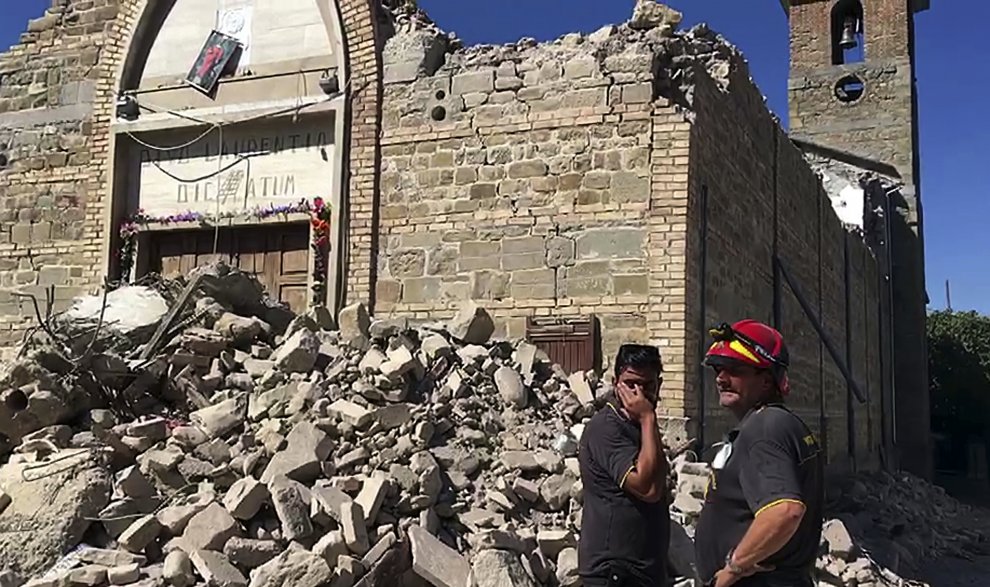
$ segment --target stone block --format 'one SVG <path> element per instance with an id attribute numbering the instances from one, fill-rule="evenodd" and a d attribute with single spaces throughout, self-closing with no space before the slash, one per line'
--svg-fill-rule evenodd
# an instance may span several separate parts
<path id="1" fill-rule="evenodd" d="M 140 576 L 140 565 L 135 562 L 130 564 L 114 567 L 107 569 L 107 576 L 108 582 L 112 585 L 125 585 L 136 582 Z"/>
<path id="2" fill-rule="evenodd" d="M 231 398 L 218 403 L 196 411 L 190 414 L 190 421 L 200 427 L 212 438 L 222 437 L 235 428 L 243 424 L 246 414 L 247 403 L 235 398 Z"/>
<path id="3" fill-rule="evenodd" d="M 239 535 L 240 529 L 235 519 L 219 504 L 214 502 L 190 519 L 182 535 L 182 542 L 190 551 L 197 550 L 221 550 L 229 538 Z"/>
<path id="4" fill-rule="evenodd" d="M 463 303 L 457 313 L 447 324 L 447 329 L 451 335 L 467 344 L 483 344 L 488 341 L 494 331 L 494 323 L 489 313 L 483 308 L 472 302 Z"/>
<path id="5" fill-rule="evenodd" d="M 161 525 L 157 520 L 154 515 L 146 515 L 133 522 L 118 538 L 118 542 L 122 547 L 131 552 L 141 552 L 157 538 L 162 529 Z"/>
<path id="6" fill-rule="evenodd" d="M 546 263 L 548 267 L 555 268 L 569 265 L 574 262 L 576 248 L 576 244 L 574 240 L 566 237 L 555 236 L 549 238 L 546 243 Z"/>
<path id="7" fill-rule="evenodd" d="M 518 409 L 525 408 L 528 402 L 528 394 L 521 377 L 515 369 L 507 366 L 502 366 L 494 373 L 494 381 L 501 397 L 505 403 Z"/>
<path id="8" fill-rule="evenodd" d="M 308 489 L 300 483 L 289 478 L 280 476 L 275 478 L 269 486 L 269 490 L 276 514 L 281 524 L 283 538 L 288 541 L 305 539 L 313 534 L 314 529 L 310 517 L 310 507 L 311 495 Z"/>
<path id="9" fill-rule="evenodd" d="M 548 167 L 545 162 L 538 160 L 530 160 L 511 163 L 508 168 L 508 177 L 514 179 L 521 179 L 546 176 L 548 172 Z"/>
<path id="10" fill-rule="evenodd" d="M 392 277 L 406 278 L 413 277 L 420 277 L 424 275 L 426 264 L 426 251 L 422 249 L 402 249 L 392 252 L 388 257 L 388 269 Z"/>
<path id="11" fill-rule="evenodd" d="M 649 178 L 640 176 L 634 172 L 623 171 L 612 174 L 611 189 L 612 200 L 617 203 L 644 202 L 649 201 L 651 191 Z"/>
<path id="12" fill-rule="evenodd" d="M 490 69 L 479 71 L 459 74 L 454 76 L 452 80 L 451 92 L 459 95 L 478 92 L 485 93 L 490 93 L 494 91 L 495 87 L 495 71 Z"/>
<path id="13" fill-rule="evenodd" d="M 415 573 L 436 587 L 468 587 L 471 575 L 471 568 L 467 560 L 457 552 L 445 545 L 422 528 L 414 525 L 408 529 L 408 536 L 410 541 L 413 561 L 413 569 Z"/>
<path id="14" fill-rule="evenodd" d="M 291 373 L 306 372 L 312 369 L 319 354 L 320 342 L 314 333 L 305 328 L 297 331 L 278 347 L 271 358 L 283 372 Z"/>
<path id="15" fill-rule="evenodd" d="M 240 567 L 247 569 L 254 569 L 266 563 L 280 554 L 283 550 L 277 542 L 273 540 L 250 539 L 238 537 L 231 537 L 224 547 L 223 553 L 231 562 Z"/>
<path id="16" fill-rule="evenodd" d="M 639 275 L 612 275 L 613 285 L 612 290 L 614 295 L 618 296 L 625 295 L 649 295 L 649 283 L 647 274 Z"/>
<path id="17" fill-rule="evenodd" d="M 545 249 L 545 239 L 542 237 L 525 237 L 521 238 L 507 238 L 502 241 L 502 250 L 503 254 L 510 254 L 531 253 L 535 252 L 542 253 Z"/>
<path id="18" fill-rule="evenodd" d="M 248 581 L 238 569 L 221 553 L 209 550 L 194 550 L 190 555 L 190 559 L 196 570 L 206 583 L 212 587 L 247 587 Z"/>
<path id="19" fill-rule="evenodd" d="M 395 533 L 389 532 L 378 540 L 361 559 L 361 564 L 367 569 L 372 569 L 396 543 Z"/>
<path id="20" fill-rule="evenodd" d="M 500 264 L 502 269 L 509 272 L 513 272 L 521 270 L 525 270 L 538 269 L 546 267 L 546 253 L 542 250 L 538 252 L 519 254 L 506 254 L 502 256 Z"/>
<path id="21" fill-rule="evenodd" d="M 510 276 L 508 274 L 495 271 L 477 271 L 471 274 L 470 286 L 471 290 L 470 294 L 472 299 L 487 300 L 499 300 L 505 298 L 509 293 Z M 498 266 L 498 260 L 496 257 L 494 265 Z"/>
<path id="22" fill-rule="evenodd" d="M 404 279 L 402 282 L 402 294 L 401 301 L 408 303 L 434 303 L 439 299 L 441 291 L 442 279 L 437 277 L 426 277 L 422 278 L 416 278 Z"/>
<path id="23" fill-rule="evenodd" d="M 641 83 L 622 86 L 622 102 L 628 104 L 642 104 L 649 103 L 653 98 L 653 87 L 651 83 Z"/>
<path id="24" fill-rule="evenodd" d="M 501 251 L 501 243 L 497 242 L 477 241 L 468 241 L 460 243 L 460 254 L 464 257 L 489 257 L 494 255 L 498 255 Z"/>
<path id="25" fill-rule="evenodd" d="M 402 286 L 401 282 L 392 280 L 379 280 L 376 285 L 375 292 L 376 301 L 381 303 L 394 304 L 400 301 L 402 294 Z"/>
<path id="26" fill-rule="evenodd" d="M 594 393 L 590 386 L 584 373 L 579 371 L 570 375 L 568 379 L 568 384 L 572 392 L 583 405 L 591 405 L 594 401 Z"/>
<path id="27" fill-rule="evenodd" d="M 31 224 L 16 224 L 11 227 L 11 241 L 13 244 L 26 245 L 31 243 L 32 228 Z"/>
<path id="28" fill-rule="evenodd" d="M 195 582 L 191 561 L 187 553 L 180 550 L 174 550 L 166 555 L 161 575 L 168 585 L 175 587 L 191 587 Z"/>
<path id="29" fill-rule="evenodd" d="M 331 568 L 335 568 L 340 557 L 348 555 L 348 549 L 341 530 L 329 531 L 321 537 L 313 547 L 312 552 L 323 558 Z"/>
<path id="30" fill-rule="evenodd" d="M 646 231 L 641 228 L 608 228 L 587 230 L 576 238 L 577 252 L 578 259 L 620 258 L 638 258 L 645 257 Z"/>
<path id="31" fill-rule="evenodd" d="M 659 28 L 666 34 L 671 34 L 682 21 L 683 17 L 681 13 L 655 0 L 638 0 L 631 18 L 627 25 L 634 29 L 645 30 Z"/>
<path id="32" fill-rule="evenodd" d="M 68 267 L 56 266 L 45 266 L 40 269 L 38 273 L 38 285 L 46 286 L 51 285 L 64 285 L 69 282 L 70 276 Z"/>
<path id="33" fill-rule="evenodd" d="M 473 200 L 481 200 L 495 198 L 498 193 L 498 186 L 493 183 L 477 183 L 469 187 L 468 191 L 469 197 Z"/>
<path id="34" fill-rule="evenodd" d="M 353 501 L 360 505 L 365 517 L 365 525 L 371 525 L 377 517 L 380 508 L 385 498 L 388 488 L 388 483 L 386 479 L 376 476 L 372 476 L 364 481 L 360 491 Z"/>
<path id="35" fill-rule="evenodd" d="M 458 274 L 458 266 L 459 252 L 457 248 L 451 247 L 441 247 L 430 251 L 428 259 L 427 274 L 432 275 L 452 276 Z"/>
<path id="36" fill-rule="evenodd" d="M 352 501 L 351 497 L 339 489 L 325 483 L 317 483 L 311 490 L 312 499 L 311 508 L 311 518 L 314 511 L 320 513 L 325 514 L 340 524 L 342 519 L 342 509 L 344 504 Z"/>
<path id="37" fill-rule="evenodd" d="M 263 484 L 250 477 L 245 477 L 235 482 L 230 488 L 223 499 L 223 504 L 233 517 L 242 520 L 249 520 L 255 516 L 267 500 L 269 496 L 268 488 Z"/>
<path id="38" fill-rule="evenodd" d="M 472 572 L 477 587 L 536 587 L 536 584 L 524 567 L 518 554 L 506 550 L 488 549 L 477 553 L 473 559 Z"/>
<path id="39" fill-rule="evenodd" d="M 333 574 L 332 569 L 322 557 L 297 546 L 291 546 L 286 550 L 264 565 L 256 569 L 252 574 L 251 587 L 324 587 L 332 584 Z"/>
<path id="40" fill-rule="evenodd" d="M 368 552 L 369 547 L 367 531 L 365 523 L 365 516 L 362 507 L 358 504 L 350 501 L 344 503 L 341 508 L 341 525 L 345 541 L 349 550 L 353 553 L 359 555 L 363 555 Z"/>
<path id="41" fill-rule="evenodd" d="M 301 422 L 295 426 L 286 439 L 287 443 L 286 449 L 275 454 L 261 477 L 261 483 L 268 483 L 280 476 L 285 476 L 291 479 L 306 482 L 310 482 L 320 474 L 320 463 L 328 458 L 333 449 L 333 442 L 325 433 L 310 422 Z"/>
<path id="42" fill-rule="evenodd" d="M 338 318 L 338 327 L 340 334 L 342 340 L 350 342 L 368 340 L 371 318 L 364 304 L 360 303 L 356 303 L 343 308 L 340 312 Z"/>
<path id="43" fill-rule="evenodd" d="M 560 106 L 567 109 L 576 108 L 591 108 L 605 106 L 607 103 L 607 88 L 588 88 L 586 89 L 573 90 L 564 95 L 560 101 Z"/>
<path id="44" fill-rule="evenodd" d="M 360 428 L 365 426 L 371 420 L 371 412 L 362 406 L 342 399 L 334 402 L 328 407 L 328 413 L 353 426 Z"/>
<path id="45" fill-rule="evenodd" d="M 598 61 L 592 57 L 578 57 L 565 62 L 563 72 L 565 78 L 570 80 L 586 78 L 594 76 L 599 73 L 599 68 Z"/>

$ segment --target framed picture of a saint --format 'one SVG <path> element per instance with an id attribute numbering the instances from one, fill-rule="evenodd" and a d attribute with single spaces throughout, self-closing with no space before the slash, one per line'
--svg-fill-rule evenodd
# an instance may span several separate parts
<path id="1" fill-rule="evenodd" d="M 185 81 L 190 85 L 205 94 L 213 95 L 219 79 L 227 69 L 232 60 L 241 49 L 239 41 L 234 38 L 214 30 L 212 31 L 187 76 Z"/>

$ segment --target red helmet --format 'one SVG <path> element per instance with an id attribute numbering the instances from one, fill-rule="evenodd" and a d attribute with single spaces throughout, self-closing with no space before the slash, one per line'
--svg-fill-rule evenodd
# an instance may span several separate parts
<path id="1" fill-rule="evenodd" d="M 789 354 L 781 334 L 773 328 L 755 320 L 748 319 L 729 325 L 724 323 L 709 330 L 715 340 L 706 354 L 705 364 L 714 367 L 724 366 L 729 364 L 746 365 L 761 369 L 768 369 L 772 371 L 777 381 L 780 391 L 786 396 L 789 392 L 789 385 L 786 371 L 789 363 Z"/>

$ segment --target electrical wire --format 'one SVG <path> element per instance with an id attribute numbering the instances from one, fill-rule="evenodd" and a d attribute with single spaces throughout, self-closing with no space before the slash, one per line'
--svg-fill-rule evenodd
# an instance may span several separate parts
<path id="1" fill-rule="evenodd" d="M 146 142 L 139 138 L 132 131 L 127 131 L 126 135 L 140 145 L 144 147 L 152 150 L 161 152 L 179 150 L 189 147 L 195 144 L 206 137 L 215 130 L 223 126 L 214 122 L 211 127 L 195 138 L 184 143 L 172 146 L 166 146 L 156 145 Z"/>

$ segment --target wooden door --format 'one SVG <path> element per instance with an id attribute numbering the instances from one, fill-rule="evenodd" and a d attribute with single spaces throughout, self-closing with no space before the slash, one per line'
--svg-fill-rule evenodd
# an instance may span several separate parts
<path id="1" fill-rule="evenodd" d="M 527 317 L 527 340 L 545 352 L 553 363 L 559 364 L 566 373 L 593 370 L 598 367 L 598 351 L 597 322 L 594 316 L 559 319 Z"/>
<path id="2" fill-rule="evenodd" d="M 247 273 L 253 274 L 264 286 L 269 295 L 289 305 L 294 312 L 302 312 L 306 309 L 308 297 L 309 257 L 309 224 L 283 224 L 271 226 L 224 228 L 217 232 L 213 229 L 166 231 L 150 234 L 147 272 L 159 273 L 166 277 L 186 275 L 195 267 L 223 260 Z"/>

